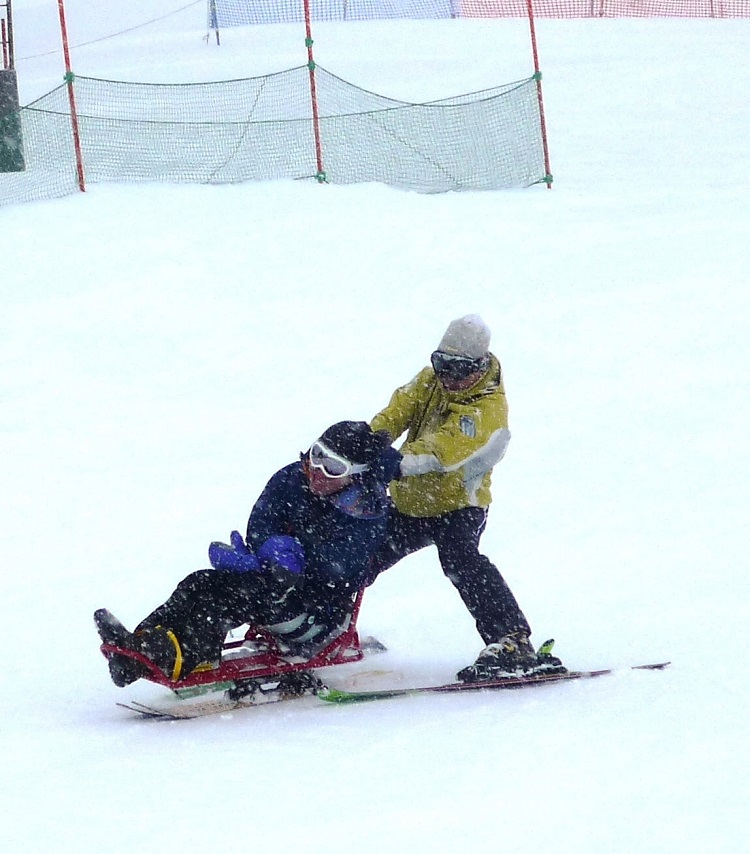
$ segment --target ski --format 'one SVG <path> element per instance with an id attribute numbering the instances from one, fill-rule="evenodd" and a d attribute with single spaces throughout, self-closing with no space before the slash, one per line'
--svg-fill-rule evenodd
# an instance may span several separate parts
<path id="1" fill-rule="evenodd" d="M 195 701 L 175 701 L 162 705 L 150 705 L 135 701 L 117 703 L 118 706 L 146 718 L 164 720 L 184 720 L 220 714 L 228 714 L 241 709 L 294 699 L 315 694 L 324 687 L 320 679 L 311 671 L 304 671 L 283 674 L 273 677 L 247 679 L 234 682 L 222 697 L 200 697 Z"/>
<path id="2" fill-rule="evenodd" d="M 221 698 L 200 698 L 198 702 L 173 702 L 167 705 L 151 705 L 135 701 L 116 703 L 119 707 L 147 719 L 177 721 L 230 713 L 272 703 L 288 701 L 314 695 L 327 703 L 340 705 L 433 693 L 451 693 L 517 689 L 575 680 L 595 678 L 613 673 L 615 669 L 607 669 L 540 674 L 466 683 L 460 682 L 405 688 L 392 688 L 363 691 L 347 691 L 312 682 L 303 686 L 296 686 L 290 691 L 289 686 L 266 682 L 261 685 L 243 686 L 243 691 L 230 691 Z M 670 661 L 632 666 L 631 670 L 660 670 L 670 666 Z"/>
<path id="3" fill-rule="evenodd" d="M 322 681 L 311 670 L 225 683 L 212 683 L 206 687 L 224 691 L 221 696 L 194 693 L 184 694 L 174 689 L 174 697 L 164 702 L 144 703 L 136 700 L 117 702 L 117 706 L 143 718 L 161 720 L 186 720 L 214 715 L 230 714 L 234 712 L 272 703 L 285 702 L 313 695 L 323 690 L 327 690 Z M 386 670 L 365 670 L 349 676 L 357 682 L 369 678 L 382 678 L 393 673 Z"/>
<path id="4" fill-rule="evenodd" d="M 327 703 L 346 704 L 433 693 L 447 693 L 526 688 L 536 686 L 582 679 L 596 678 L 613 673 L 613 668 L 596 670 L 541 673 L 524 676 L 511 676 L 499 679 L 473 682 L 455 682 L 438 685 L 365 691 L 344 691 L 333 688 L 321 688 L 316 695 Z M 631 666 L 631 670 L 659 670 L 669 667 L 670 661 Z"/>
<path id="5" fill-rule="evenodd" d="M 272 698 L 267 697 L 262 700 L 234 700 L 226 697 L 203 700 L 197 703 L 186 703 L 182 706 L 175 702 L 168 705 L 148 705 L 138 701 L 118 702 L 117 706 L 148 719 L 166 721 L 186 720 L 215 715 L 228 714 L 236 711 L 271 703 L 299 699 L 299 696 L 279 696 Z"/>

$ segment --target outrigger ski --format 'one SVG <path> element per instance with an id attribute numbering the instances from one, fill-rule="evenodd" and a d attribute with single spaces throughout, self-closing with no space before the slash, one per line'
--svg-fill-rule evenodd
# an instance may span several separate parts
<path id="1" fill-rule="evenodd" d="M 268 677 L 244 680 L 233 683 L 222 683 L 229 685 L 223 697 L 201 698 L 196 702 L 174 702 L 169 705 L 151 705 L 136 701 L 116 703 L 121 707 L 147 718 L 167 720 L 180 720 L 219 714 L 225 714 L 240 709 L 299 698 L 315 694 L 324 687 L 322 681 L 311 671 L 302 671 L 282 674 L 275 678 Z"/>

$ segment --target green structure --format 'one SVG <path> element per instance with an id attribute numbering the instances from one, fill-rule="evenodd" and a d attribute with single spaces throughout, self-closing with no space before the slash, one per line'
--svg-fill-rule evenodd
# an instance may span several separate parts
<path id="1" fill-rule="evenodd" d="M 536 82 L 533 78 L 428 103 L 411 103 L 391 99 L 362 89 L 317 66 L 317 110 L 313 115 L 308 65 L 260 77 L 203 84 L 147 84 L 100 80 L 77 75 L 73 82 L 83 165 L 87 183 L 159 181 L 215 184 L 275 180 L 308 180 L 336 184 L 374 182 L 425 193 L 521 188 L 546 181 Z M 25 175 L 0 174 L 0 204 L 67 195 L 77 190 L 76 163 L 68 89 L 65 84 L 20 110 L 26 162 Z"/>
<path id="2" fill-rule="evenodd" d="M 17 79 L 15 69 L 11 68 L 0 69 L 0 173 L 20 172 L 25 169 L 22 132 L 19 107 Z"/>

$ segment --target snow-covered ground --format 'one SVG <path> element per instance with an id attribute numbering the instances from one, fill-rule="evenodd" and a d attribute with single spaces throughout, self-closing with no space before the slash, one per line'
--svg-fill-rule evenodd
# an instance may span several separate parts
<path id="1" fill-rule="evenodd" d="M 6 852 L 101 852 L 349 850 L 364 852 L 741 852 L 747 845 L 749 687 L 742 680 L 749 599 L 750 415 L 750 185 L 749 21 L 538 21 L 555 189 L 419 196 L 376 185 L 343 187 L 282 183 L 229 186 L 95 186 L 86 195 L 1 209 L 0 461 L 2 814 L 0 840 Z M 597 667 L 671 658 L 673 668 L 513 693 L 413 698 L 341 709 L 312 699 L 189 723 L 134 721 L 115 701 L 161 696 L 147 683 L 119 691 L 109 681 L 90 615 L 104 605 L 131 625 L 167 596 L 180 577 L 206 564 L 207 543 L 241 527 L 265 480 L 336 419 L 371 417 L 426 361 L 449 319 L 475 310 L 487 319 L 505 371 L 514 440 L 495 475 L 495 500 L 483 546 L 508 578 L 541 641 L 551 635 L 569 666 Z M 294 25 L 225 31 L 220 48 L 205 42 L 204 3 L 118 37 L 99 40 L 179 7 L 178 0 L 121 4 L 67 0 L 74 70 L 87 76 L 175 82 L 249 76 L 304 63 L 304 32 Z M 409 100 L 441 97 L 519 79 L 532 72 L 524 21 L 445 21 L 317 26 L 314 41 L 319 64 L 366 89 Z M 482 648 L 473 626 L 431 549 L 406 560 L 379 580 L 365 598 L 359 628 L 382 639 L 391 651 L 367 664 L 398 685 L 447 680 Z M 62 73 L 55 3 L 15 0 L 16 55 L 24 104 L 59 84 Z"/>

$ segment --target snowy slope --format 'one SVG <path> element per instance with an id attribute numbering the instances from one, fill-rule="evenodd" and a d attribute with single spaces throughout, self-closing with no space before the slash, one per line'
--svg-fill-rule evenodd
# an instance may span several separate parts
<path id="1" fill-rule="evenodd" d="M 748 622 L 747 508 L 750 503 L 748 287 L 750 72 L 746 58 L 750 21 L 539 21 L 555 189 L 424 197 L 379 186 L 325 187 L 282 183 L 217 187 L 95 186 L 85 196 L 1 209 L 0 536 L 2 559 L 0 640 L 7 659 L 0 678 L 3 788 L 0 840 L 5 851 L 126 852 L 347 849 L 365 852 L 740 852 L 748 839 L 748 688 L 735 678 Z M 620 665 L 670 657 L 672 669 L 498 695 L 423 697 L 350 708 L 320 706 L 313 700 L 197 721 L 165 724 L 133 720 L 113 704 L 122 698 L 154 699 L 160 691 L 144 683 L 121 692 L 109 682 L 90 616 L 105 605 L 130 625 L 166 597 L 180 577 L 206 564 L 206 545 L 242 525 L 265 480 L 336 419 L 369 417 L 425 363 L 449 319 L 471 310 L 486 317 L 505 370 L 514 440 L 494 479 L 495 500 L 483 546 L 505 573 L 541 640 L 555 635 L 559 654 L 572 666 Z M 292 26 L 226 31 L 221 49 L 205 42 L 204 4 L 112 39 L 98 40 L 180 7 L 178 0 L 115 5 L 68 1 L 72 44 L 74 69 L 89 76 L 178 82 L 254 75 L 303 63 L 304 34 Z M 532 70 L 523 21 L 454 21 L 318 26 L 317 61 L 336 74 L 382 94 L 416 100 L 445 96 L 517 79 Z M 367 664 L 403 685 L 446 679 L 476 655 L 482 643 L 431 549 L 402 562 L 367 592 L 359 627 L 385 640 L 391 651 Z M 56 86 L 62 73 L 54 3 L 16 0 L 17 62 L 24 103 Z"/>

